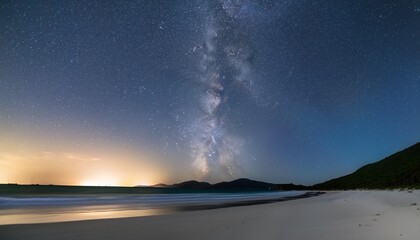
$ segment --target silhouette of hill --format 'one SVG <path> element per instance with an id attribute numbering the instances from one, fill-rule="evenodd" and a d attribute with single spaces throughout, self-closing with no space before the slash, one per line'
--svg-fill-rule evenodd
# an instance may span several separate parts
<path id="1" fill-rule="evenodd" d="M 324 182 L 313 186 L 314 189 L 323 189 L 327 190 L 338 189 L 380 189 L 395 188 L 416 187 L 420 187 L 420 143 L 416 143 L 415 145 L 396 153 L 380 161 L 371 164 L 367 164 L 351 174 Z"/>
<path id="2" fill-rule="evenodd" d="M 239 179 L 228 182 L 222 182 L 212 185 L 212 187 L 210 188 L 217 189 L 260 189 L 271 190 L 271 189 L 274 185 L 275 184 L 258 181 L 248 179 L 244 178 Z"/>
<path id="3" fill-rule="evenodd" d="M 173 188 L 196 189 L 238 189 L 270 189 L 274 184 L 247 179 L 243 178 L 240 179 L 234 180 L 230 182 L 223 182 L 217 183 L 213 185 L 207 182 L 200 182 L 193 180 L 183 182 L 175 184 L 170 185 L 164 184 L 157 184 L 152 187 L 169 188 Z"/>
<path id="4" fill-rule="evenodd" d="M 200 182 L 193 180 L 179 183 L 171 185 L 163 184 L 158 184 L 152 187 L 168 188 L 189 189 L 199 189 L 222 190 L 305 190 L 309 189 L 307 186 L 290 184 L 276 184 L 258 181 L 248 179 L 244 178 L 240 178 L 229 182 L 223 182 L 212 184 L 205 182 Z"/>
<path id="5" fill-rule="evenodd" d="M 197 189 L 207 189 L 211 187 L 211 184 L 206 182 L 200 182 L 193 180 L 189 180 L 191 181 L 186 181 L 181 183 L 170 185 L 170 187 L 175 188 L 180 188 Z"/>
<path id="6" fill-rule="evenodd" d="M 150 187 L 159 188 L 168 188 L 171 186 L 166 184 L 160 183 L 158 184 L 153 185 Z"/>

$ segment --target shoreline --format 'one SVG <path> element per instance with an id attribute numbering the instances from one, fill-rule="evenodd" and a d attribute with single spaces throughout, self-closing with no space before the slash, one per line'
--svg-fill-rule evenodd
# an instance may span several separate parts
<path id="1" fill-rule="evenodd" d="M 315 197 L 326 193 L 324 192 L 318 191 L 316 192 L 306 192 L 303 194 L 295 196 L 289 196 L 271 199 L 248 200 L 246 201 L 238 201 L 216 204 L 194 205 L 190 205 L 182 207 L 176 208 L 176 210 L 183 211 L 189 211 L 208 210 L 226 208 L 234 207 L 249 206 L 264 204 L 274 203 L 294 200 Z"/>
<path id="2" fill-rule="evenodd" d="M 4 225 L 0 227 L 0 238 L 7 239 L 51 240 L 56 239 L 66 240 L 75 239 L 100 239 L 105 240 L 118 239 L 123 240 L 146 239 L 177 239 L 188 240 L 198 239 L 202 240 L 211 239 L 257 239 L 261 240 L 278 239 L 323 239 L 327 240 L 340 239 L 348 240 L 359 239 L 373 239 L 390 240 L 400 239 L 417 240 L 420 235 L 420 202 L 420 190 L 410 192 L 370 191 L 352 191 L 330 192 L 311 198 L 304 198 L 288 201 L 265 204 L 193 211 L 179 212 L 174 214 L 157 216 L 110 219 L 40 224 Z"/>

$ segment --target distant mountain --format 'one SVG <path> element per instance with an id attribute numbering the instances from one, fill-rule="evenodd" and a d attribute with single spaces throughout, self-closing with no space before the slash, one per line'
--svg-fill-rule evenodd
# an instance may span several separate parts
<path id="1" fill-rule="evenodd" d="M 275 184 L 252 180 L 244 178 L 239 179 L 229 182 L 222 182 L 212 185 L 211 189 L 261 189 L 270 190 L 274 185 Z"/>
<path id="2" fill-rule="evenodd" d="M 160 183 L 158 184 L 153 185 L 150 187 L 161 188 L 168 188 L 172 186 L 166 184 Z"/>
<path id="3" fill-rule="evenodd" d="M 211 187 L 212 185 L 210 183 L 204 182 L 200 182 L 193 180 L 189 181 L 188 181 L 176 184 L 171 185 L 172 188 L 180 188 L 197 189 L 207 189 Z"/>
<path id="4" fill-rule="evenodd" d="M 158 188 L 166 188 L 189 189 L 199 189 L 222 190 L 305 190 L 309 188 L 301 185 L 287 184 L 275 184 L 258 181 L 248 179 L 244 178 L 239 179 L 228 182 L 222 182 L 214 184 L 211 184 L 207 182 L 200 182 L 192 180 L 171 185 L 163 184 L 159 184 L 152 186 Z"/>
<path id="5" fill-rule="evenodd" d="M 396 153 L 382 160 L 362 167 L 355 172 L 351 174 L 327 181 L 323 183 L 314 185 L 313 189 L 326 189 L 324 190 L 333 189 L 377 189 L 396 188 L 413 187 L 420 187 L 420 143 L 416 143 L 415 145 Z"/>

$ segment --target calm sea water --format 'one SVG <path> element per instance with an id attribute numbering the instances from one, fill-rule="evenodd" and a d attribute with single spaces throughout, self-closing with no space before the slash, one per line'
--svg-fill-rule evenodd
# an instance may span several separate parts
<path id="1" fill-rule="evenodd" d="M 93 194 L 49 195 L 33 196 L 29 195 L 17 196 L 12 195 L 0 196 L 0 224 L 15 224 L 56 222 L 111 218 L 134 217 L 167 214 L 172 213 L 183 207 L 190 206 L 212 205 L 237 202 L 267 199 L 275 199 L 300 195 L 305 192 L 300 191 L 289 191 L 285 192 L 264 192 L 218 193 L 194 193 L 150 194 Z"/>

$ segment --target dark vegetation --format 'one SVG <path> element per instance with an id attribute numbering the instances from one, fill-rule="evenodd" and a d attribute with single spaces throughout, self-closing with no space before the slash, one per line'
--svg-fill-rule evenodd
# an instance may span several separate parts
<path id="1" fill-rule="evenodd" d="M 327 181 L 323 183 L 314 185 L 312 189 L 327 190 L 336 190 L 359 189 L 385 189 L 408 188 L 420 188 L 420 143 L 416 143 L 415 145 L 396 153 L 382 160 L 362 167 L 353 173 L 348 175 Z"/>

